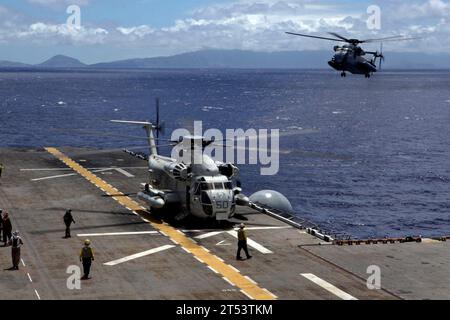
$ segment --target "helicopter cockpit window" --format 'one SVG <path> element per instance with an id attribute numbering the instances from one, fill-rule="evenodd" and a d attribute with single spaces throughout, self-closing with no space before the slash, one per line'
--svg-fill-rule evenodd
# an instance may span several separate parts
<path id="1" fill-rule="evenodd" d="M 211 183 L 201 183 L 201 190 L 205 191 L 206 190 L 213 190 L 214 188 L 213 184 Z"/>
<path id="2" fill-rule="evenodd" d="M 219 190 L 224 188 L 222 183 L 221 182 L 218 182 L 214 183 L 214 186 L 216 190 Z"/>
<path id="3" fill-rule="evenodd" d="M 194 195 L 200 195 L 201 190 L 200 189 L 200 184 L 198 183 L 197 182 L 194 186 Z"/>
<path id="4" fill-rule="evenodd" d="M 233 188 L 233 186 L 231 182 L 226 182 L 224 183 L 225 189 L 229 190 L 232 190 Z"/>

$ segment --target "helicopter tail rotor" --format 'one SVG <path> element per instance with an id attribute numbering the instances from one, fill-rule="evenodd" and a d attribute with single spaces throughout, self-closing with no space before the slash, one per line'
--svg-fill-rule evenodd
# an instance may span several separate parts
<path id="1" fill-rule="evenodd" d="M 373 55 L 372 63 L 375 64 L 376 64 L 377 59 L 379 59 L 378 62 L 378 71 L 381 71 L 382 65 L 382 63 L 385 59 L 383 52 L 383 44 L 381 43 L 380 47 L 380 51 L 372 52 L 366 52 Z"/>
<path id="2" fill-rule="evenodd" d="M 378 54 L 379 60 L 379 69 L 381 72 L 382 63 L 385 59 L 384 55 L 383 54 L 383 43 L 381 43 L 380 46 L 380 53 Z"/>
<path id="3" fill-rule="evenodd" d="M 155 125 L 154 129 L 156 133 L 156 139 L 159 139 L 160 133 L 164 133 L 164 122 L 161 122 L 160 119 L 160 99 L 158 98 L 156 98 L 156 118 Z"/>

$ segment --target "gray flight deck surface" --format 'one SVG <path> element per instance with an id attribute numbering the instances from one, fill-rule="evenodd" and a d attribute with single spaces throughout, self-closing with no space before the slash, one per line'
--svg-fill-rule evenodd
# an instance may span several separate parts
<path id="1" fill-rule="evenodd" d="M 203 261 L 197 247 L 187 248 L 185 244 L 177 242 L 115 199 L 119 197 L 128 197 L 136 201 L 136 195 L 147 176 L 146 162 L 117 151 L 104 152 L 96 150 L 60 148 L 61 152 L 118 190 L 118 195 L 109 195 L 45 150 L 0 149 L 0 161 L 6 167 L 0 180 L 0 207 L 10 212 L 13 228 L 20 231 L 25 243 L 22 249 L 22 261 L 19 271 L 6 271 L 11 266 L 10 247 L 0 248 L 0 299 L 189 299 L 247 300 L 254 293 L 282 299 L 429 299 L 450 298 L 450 279 L 448 273 L 450 262 L 450 245 L 446 243 L 431 243 L 347 246 L 340 247 L 323 243 L 305 232 L 288 226 L 277 220 L 247 208 L 239 208 L 234 223 L 245 222 L 248 228 L 249 244 L 253 260 L 236 261 L 236 246 L 235 231 L 203 225 L 174 225 L 175 231 L 208 252 Z M 85 237 L 90 239 L 96 255 L 92 270 L 92 279 L 81 283 L 81 290 L 70 290 L 67 286 L 67 267 L 79 264 L 78 255 Z M 366 283 L 366 270 L 369 265 L 378 265 L 381 269 L 381 283 L 384 290 L 368 290 Z M 72 226 L 72 239 L 62 239 L 65 229 L 62 218 L 67 208 L 72 208 L 76 224 Z M 157 248 L 162 250 L 132 258 L 120 259 Z M 211 256 L 218 257 L 226 266 L 216 262 Z"/>

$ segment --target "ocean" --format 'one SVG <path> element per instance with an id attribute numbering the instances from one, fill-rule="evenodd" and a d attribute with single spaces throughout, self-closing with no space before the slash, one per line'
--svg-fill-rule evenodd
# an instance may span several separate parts
<path id="1" fill-rule="evenodd" d="M 344 79 L 331 70 L 205 70 L 81 71 L 0 72 L 0 147 L 80 146 L 107 149 L 143 146 L 142 142 L 118 135 L 144 135 L 142 129 L 114 124 L 110 119 L 151 120 L 155 118 L 154 97 L 161 98 L 161 116 L 167 129 L 162 138 L 169 138 L 172 129 L 188 126 L 194 120 L 203 120 L 203 128 L 217 128 L 224 131 L 228 128 L 279 128 L 283 131 L 297 130 L 300 134 L 281 136 L 280 172 L 274 176 L 260 176 L 260 166 L 250 165 L 241 166 L 241 179 L 246 195 L 266 188 L 282 192 L 291 202 L 297 215 L 313 222 L 326 229 L 349 234 L 357 238 L 412 235 L 433 236 L 450 235 L 450 71 L 433 71 L 383 72 L 368 79 L 358 76 L 349 76 Z"/>

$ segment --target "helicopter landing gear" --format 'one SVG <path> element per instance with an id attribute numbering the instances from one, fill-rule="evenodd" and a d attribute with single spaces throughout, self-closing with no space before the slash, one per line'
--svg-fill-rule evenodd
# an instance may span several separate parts
<path id="1" fill-rule="evenodd" d="M 342 72 L 341 75 L 341 77 L 346 77 L 346 73 L 344 72 Z"/>
<path id="2" fill-rule="evenodd" d="M 365 74 L 365 78 L 370 78 L 372 76 L 369 74 Z"/>

